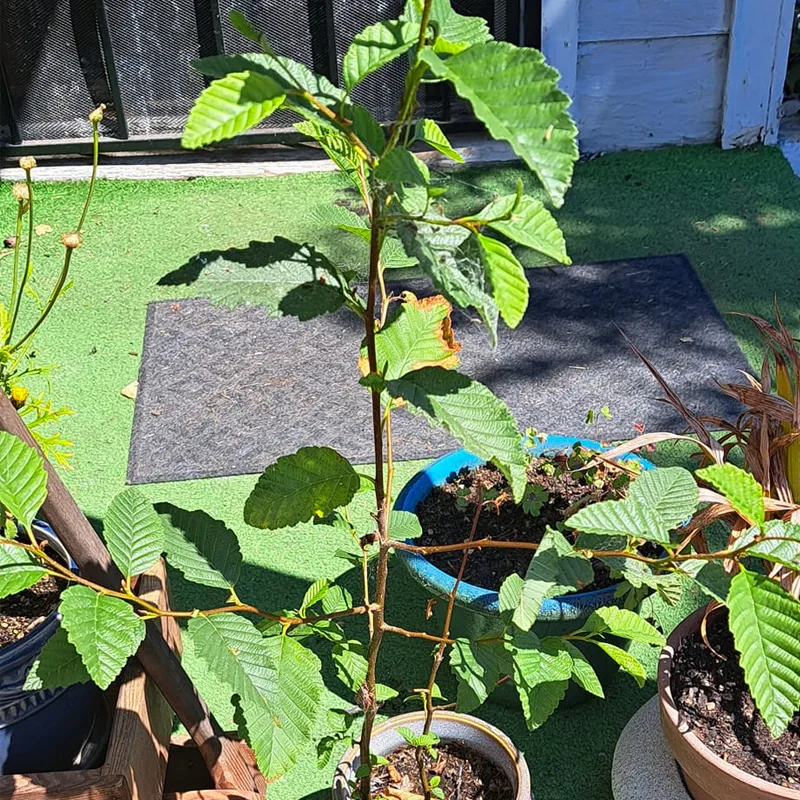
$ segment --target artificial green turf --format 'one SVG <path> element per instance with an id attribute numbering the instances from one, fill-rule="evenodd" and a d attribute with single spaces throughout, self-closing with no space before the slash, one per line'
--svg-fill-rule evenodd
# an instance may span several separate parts
<path id="1" fill-rule="evenodd" d="M 58 361 L 52 380 L 53 396 L 76 411 L 62 429 L 75 443 L 74 470 L 64 477 L 87 514 L 100 519 L 110 499 L 124 484 L 133 406 L 119 391 L 137 377 L 147 301 L 192 296 L 192 287 L 158 286 L 158 280 L 200 252 L 211 252 L 281 235 L 314 242 L 337 261 L 352 263 L 360 254 L 341 244 L 315 220 L 314 210 L 346 194 L 338 175 L 308 175 L 277 179 L 199 180 L 187 182 L 100 182 L 85 229 L 85 244 L 76 254 L 72 276 L 75 284 L 41 332 L 37 346 L 43 361 Z M 800 306 L 800 289 L 795 258 L 800 248 L 800 185 L 777 148 L 724 153 L 713 146 L 610 155 L 577 166 L 574 186 L 558 215 L 574 262 L 685 252 L 720 309 L 769 314 L 776 294 L 787 318 L 796 320 Z M 338 577 L 354 590 L 359 582 L 346 563 L 332 557 L 344 540 L 328 529 L 302 527 L 272 534 L 254 531 L 242 523 L 241 507 L 254 479 L 238 477 L 144 486 L 151 499 L 204 510 L 225 520 L 240 536 L 246 561 L 240 594 L 265 608 L 296 607 L 307 584 L 319 576 Z M 527 733 L 519 713 L 489 705 L 479 713 L 508 732 L 529 758 L 537 800 L 610 799 L 609 773 L 615 740 L 630 715 L 654 690 L 652 681 L 640 692 L 623 676 L 609 690 L 608 700 L 557 713 L 539 732 Z M 36 238 L 36 264 L 43 288 L 58 269 L 61 251 L 56 234 L 75 227 L 85 186 L 52 183 L 36 188 L 37 222 L 48 222 L 56 231 Z M 455 172 L 448 203 L 453 210 L 479 207 L 495 192 L 511 191 L 518 176 L 533 185 L 525 172 L 511 165 Z M 310 749 L 293 772 L 270 789 L 273 800 L 321 800 L 326 797 L 332 769 L 318 771 Z M 405 687 L 420 685 L 427 647 L 389 638 L 383 665 L 385 682 Z M 396 567 L 391 574 L 389 620 L 418 625 L 426 600 Z M 760 355 L 756 337 L 741 319 L 730 323 L 752 364 Z M 327 704 L 349 704 L 346 693 L 326 666 Z M 12 233 L 14 210 L 10 196 L 0 213 L 0 232 Z M 198 597 L 195 590 L 176 579 L 176 602 L 188 604 Z M 208 698 L 227 722 L 231 720 L 220 691 L 212 686 Z M 684 451 L 667 448 L 656 454 L 663 463 L 683 457 Z M 397 472 L 400 486 L 418 465 L 402 464 Z M 7 280 L 11 259 L 0 257 L 0 279 Z M 364 521 L 369 510 L 363 497 L 357 501 L 357 516 Z M 642 392 L 658 394 L 643 370 Z M 648 661 L 651 678 L 656 657 L 650 653 Z"/>

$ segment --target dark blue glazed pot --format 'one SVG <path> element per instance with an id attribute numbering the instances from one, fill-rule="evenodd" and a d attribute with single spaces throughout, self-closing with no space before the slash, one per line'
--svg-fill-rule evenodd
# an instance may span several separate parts
<path id="1" fill-rule="evenodd" d="M 55 610 L 21 639 L 0 649 L 0 774 L 12 774 L 86 769 L 98 766 L 104 757 L 110 723 L 110 719 L 101 690 L 92 682 L 53 690 L 27 691 L 23 689 L 27 674 L 47 641 L 58 629 L 61 617 Z M 47 539 L 52 548 L 61 555 L 74 572 L 77 568 L 48 525 L 38 521 L 33 524 L 37 539 Z"/>
<path id="2" fill-rule="evenodd" d="M 540 637 L 560 635 L 576 631 L 596 608 L 615 604 L 616 585 L 593 591 L 573 594 L 544 600 L 533 631 Z M 458 588 L 451 629 L 452 636 L 475 640 L 495 635 L 503 628 L 499 616 L 499 598 L 497 592 L 462 582 Z M 395 504 L 396 509 L 415 513 L 418 504 L 428 496 L 434 487 L 444 484 L 449 477 L 465 467 L 474 469 L 486 461 L 462 449 L 440 458 L 416 474 L 403 488 Z M 429 595 L 446 599 L 455 584 L 454 577 L 437 568 L 427 558 L 415 553 L 398 551 L 397 555 L 413 577 Z M 607 448 L 597 441 L 558 436 L 548 436 L 544 443 L 538 442 L 530 448 L 533 455 L 548 455 L 569 450 L 577 443 L 589 449 L 601 451 Z M 595 646 L 577 643 L 594 666 L 602 682 L 607 682 L 618 670 L 616 663 Z M 492 698 L 504 704 L 517 704 L 516 691 L 507 682 L 500 686 Z M 588 694 L 575 685 L 571 685 L 563 704 L 573 705 L 588 698 Z M 628 455 L 620 460 L 637 462 L 645 469 L 652 469 L 654 464 L 638 456 Z M 442 603 L 436 603 L 433 615 L 440 620 L 443 614 Z M 622 640 L 610 640 L 621 646 L 628 646 Z"/>

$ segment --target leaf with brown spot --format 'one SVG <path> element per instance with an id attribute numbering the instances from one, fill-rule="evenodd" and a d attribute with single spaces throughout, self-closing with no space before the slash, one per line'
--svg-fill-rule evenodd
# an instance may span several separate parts
<path id="1" fill-rule="evenodd" d="M 385 325 L 377 334 L 375 340 L 378 370 L 386 380 L 395 380 L 410 372 L 432 366 L 453 369 L 460 363 L 458 356 L 462 346 L 454 338 L 451 317 L 452 306 L 446 298 L 440 295 L 419 299 L 409 291 L 402 294 L 403 302 L 394 308 Z M 362 349 L 362 357 L 358 363 L 362 373 L 367 366 L 364 349 Z"/>

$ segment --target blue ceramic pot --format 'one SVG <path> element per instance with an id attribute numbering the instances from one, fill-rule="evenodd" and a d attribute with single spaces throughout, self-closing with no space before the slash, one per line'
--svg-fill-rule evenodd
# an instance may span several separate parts
<path id="1" fill-rule="evenodd" d="M 450 711 L 437 711 L 433 718 L 432 731 L 437 734 L 443 743 L 455 743 L 466 746 L 494 764 L 509 780 L 513 791 L 507 800 L 533 800 L 530 775 L 524 756 L 504 733 L 480 719 Z M 392 718 L 374 728 L 369 748 L 374 754 L 384 757 L 406 745 L 406 741 L 396 730 L 402 726 L 410 729 L 416 734 L 422 734 L 425 717 L 424 712 L 418 711 Z M 333 800 L 352 800 L 352 786 L 361 760 L 358 746 L 348 749 L 339 762 L 334 779 Z"/>
<path id="2" fill-rule="evenodd" d="M 534 632 L 541 637 L 566 634 L 577 630 L 594 610 L 602 606 L 615 605 L 615 585 L 593 591 L 577 593 L 544 600 Z M 452 636 L 474 639 L 495 635 L 502 627 L 499 615 L 498 592 L 462 582 L 458 588 L 451 630 Z M 434 487 L 442 484 L 464 467 L 475 469 L 486 461 L 462 449 L 440 458 L 416 474 L 403 488 L 395 504 L 396 509 L 415 513 L 418 504 L 428 496 Z M 414 578 L 428 594 L 440 598 L 448 597 L 455 583 L 454 577 L 437 568 L 425 556 L 400 550 L 397 555 Z M 548 455 L 569 450 L 577 443 L 589 449 L 601 451 L 607 448 L 596 441 L 549 435 L 544 443 L 538 442 L 530 448 L 533 455 Z M 617 671 L 617 665 L 597 647 L 580 647 L 593 663 L 602 681 L 607 680 Z M 499 687 L 492 698 L 502 703 L 516 704 L 516 693 L 508 682 Z M 566 705 L 572 705 L 589 697 L 578 686 L 571 686 L 565 701 Z M 620 460 L 637 462 L 645 469 L 652 469 L 654 465 L 641 457 L 629 455 Z M 433 614 L 441 616 L 443 603 L 437 603 Z M 621 647 L 626 643 L 617 641 Z"/>
<path id="3" fill-rule="evenodd" d="M 87 769 L 99 765 L 104 755 L 110 722 L 103 694 L 93 682 L 53 690 L 27 691 L 23 689 L 27 673 L 48 640 L 59 627 L 61 615 L 55 610 L 21 639 L 0 649 L 0 774 L 60 771 L 71 769 Z M 34 529 L 38 539 L 47 539 L 52 548 L 61 555 L 74 572 L 77 568 L 49 526 L 42 522 L 34 522 Z"/>

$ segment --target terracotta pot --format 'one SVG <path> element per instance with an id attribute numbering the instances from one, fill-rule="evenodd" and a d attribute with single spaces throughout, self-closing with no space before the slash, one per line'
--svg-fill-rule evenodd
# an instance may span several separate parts
<path id="1" fill-rule="evenodd" d="M 687 724 L 681 724 L 678 711 L 673 698 L 670 684 L 673 657 L 683 640 L 699 631 L 705 609 L 700 609 L 682 622 L 671 634 L 659 659 L 658 683 L 661 719 L 665 737 L 674 756 L 681 768 L 688 790 L 695 800 L 800 800 L 800 790 L 783 788 L 753 776 L 725 762 L 708 748 L 689 728 Z"/>
<path id="2" fill-rule="evenodd" d="M 440 711 L 435 714 L 432 729 L 440 738 L 442 742 L 458 742 L 479 753 L 498 767 L 512 783 L 513 792 L 507 800 L 533 800 L 529 771 L 524 757 L 505 734 L 480 719 L 450 711 Z M 385 756 L 407 744 L 396 729 L 402 726 L 409 728 L 416 733 L 422 733 L 425 715 L 420 711 L 394 717 L 373 729 L 371 741 L 371 751 L 378 755 Z M 360 755 L 357 747 L 353 747 L 344 754 L 338 765 L 334 779 L 333 800 L 352 800 L 350 785 L 360 764 Z"/>

